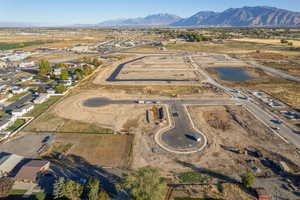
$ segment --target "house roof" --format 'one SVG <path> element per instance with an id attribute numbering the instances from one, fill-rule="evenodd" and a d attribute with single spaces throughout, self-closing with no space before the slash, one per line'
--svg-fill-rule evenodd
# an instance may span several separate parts
<path id="1" fill-rule="evenodd" d="M 24 157 L 13 154 L 9 154 L 11 155 L 2 156 L 4 157 L 0 158 L 0 173 L 2 172 L 7 173 L 11 172 L 16 166 L 19 163 L 24 159 L 22 158 Z"/>
<path id="2" fill-rule="evenodd" d="M 49 162 L 44 160 L 31 160 L 23 166 L 22 167 L 17 174 L 16 177 L 17 180 L 28 180 L 33 182 L 36 181 L 37 175 L 37 174 L 41 169 L 41 168 L 46 166 Z"/>

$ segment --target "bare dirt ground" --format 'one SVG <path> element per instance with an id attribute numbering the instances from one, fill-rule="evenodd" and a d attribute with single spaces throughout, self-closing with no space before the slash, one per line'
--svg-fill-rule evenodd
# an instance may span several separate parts
<path id="1" fill-rule="evenodd" d="M 104 69 L 102 73 L 97 76 L 93 82 L 94 84 L 111 85 L 159 85 L 194 85 L 196 81 L 204 79 L 200 74 L 193 71 L 190 64 L 186 63 L 183 56 L 179 55 L 171 54 L 173 55 L 163 55 L 157 56 L 144 55 L 147 57 L 141 56 L 137 56 L 126 59 L 115 63 Z M 106 79 L 111 75 L 118 65 L 138 57 L 143 59 L 134 62 L 126 64 L 117 77 L 117 79 L 164 79 L 187 80 L 180 82 L 173 82 L 161 80 L 160 82 L 154 81 L 153 82 L 140 80 L 138 81 L 114 82 L 107 82 Z"/>
<path id="2" fill-rule="evenodd" d="M 254 151 L 261 151 L 265 156 L 277 161 L 284 158 L 291 168 L 298 170 L 297 164 L 300 165 L 300 160 L 295 153 L 295 149 L 285 143 L 274 134 L 266 127 L 262 124 L 253 116 L 244 109 L 240 107 L 209 106 L 205 107 L 197 106 L 193 106 L 188 108 L 198 129 L 207 134 L 209 145 L 203 152 L 189 155 L 176 155 L 163 152 L 153 141 L 153 133 L 143 133 L 140 135 L 136 135 L 136 140 L 134 149 L 133 168 L 140 167 L 146 165 L 152 165 L 160 168 L 167 173 L 174 171 L 179 172 L 182 170 L 187 170 L 187 166 L 182 163 L 188 163 L 196 168 L 207 169 L 225 174 L 231 177 L 236 177 L 240 174 L 244 173 L 246 169 L 252 165 L 256 166 L 264 170 L 265 169 L 260 162 L 249 155 L 234 153 L 221 147 L 222 146 L 231 147 L 234 149 L 241 149 L 248 148 Z M 255 159 L 254 163 L 246 163 L 250 159 Z"/>
<path id="3" fill-rule="evenodd" d="M 82 93 L 77 95 L 67 98 L 59 104 L 54 108 L 53 112 L 60 117 L 89 123 L 95 123 L 105 127 L 109 127 L 115 130 L 120 131 L 122 130 L 124 125 L 129 121 L 135 121 L 136 124 L 145 120 L 146 113 L 146 109 L 148 109 L 152 106 L 146 105 L 141 105 L 137 104 L 133 105 L 109 105 L 101 107 L 92 108 L 83 106 L 83 102 L 89 98 L 100 97 L 99 95 L 90 93 Z"/>

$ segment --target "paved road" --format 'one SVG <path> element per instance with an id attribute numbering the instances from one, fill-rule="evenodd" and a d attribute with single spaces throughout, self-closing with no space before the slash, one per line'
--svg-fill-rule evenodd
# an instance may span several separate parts
<path id="1" fill-rule="evenodd" d="M 170 111 L 171 116 L 174 122 L 174 127 L 167 131 L 161 134 L 161 141 L 173 149 L 180 150 L 188 150 L 200 148 L 204 146 L 206 141 L 205 136 L 201 134 L 196 130 L 192 127 L 192 123 L 185 109 L 184 105 L 194 104 L 201 105 L 226 105 L 228 104 L 233 105 L 240 104 L 243 102 L 237 99 L 223 98 L 205 98 L 201 99 L 170 99 L 160 100 L 159 104 L 165 104 L 169 105 Z M 137 104 L 137 100 L 128 99 L 118 100 L 113 100 L 108 98 L 98 97 L 90 98 L 84 101 L 82 105 L 89 107 L 99 107 L 111 104 Z M 142 99 L 152 105 L 153 103 L 158 101 L 154 99 Z M 201 140 L 198 142 L 190 136 L 198 136 Z"/>
<path id="2" fill-rule="evenodd" d="M 271 128 L 272 127 L 277 127 L 281 129 L 276 131 L 274 130 L 273 129 L 274 133 L 275 133 L 285 141 L 293 144 L 297 147 L 300 148 L 300 135 L 296 134 L 289 128 L 283 124 L 279 125 L 278 124 L 274 124 L 271 120 L 273 120 L 277 118 L 273 116 L 252 102 L 248 101 L 244 101 L 244 104 L 248 110 L 252 112 L 252 113 L 267 126 Z M 199 70 L 206 79 L 206 82 L 208 82 L 217 87 L 223 90 L 232 96 L 236 98 L 240 95 L 233 92 L 231 88 L 224 86 L 220 84 L 210 77 L 208 73 L 201 68 L 196 62 L 195 63 L 190 55 L 189 57 L 190 61 L 192 65 L 196 68 L 198 67 Z M 258 67 L 264 70 L 269 71 L 282 77 L 288 79 L 296 81 L 300 81 L 300 78 L 289 75 L 278 70 L 277 70 L 267 67 L 260 65 L 254 62 L 250 62 L 253 66 Z M 248 100 L 249 99 L 248 95 L 243 93 L 242 95 L 248 97 Z"/>
<path id="3" fill-rule="evenodd" d="M 13 110 L 21 107 L 26 103 L 30 102 L 31 101 L 35 98 L 33 94 L 30 91 L 29 94 L 28 94 L 23 97 L 19 99 L 13 103 L 3 108 L 5 109 L 2 109 L 6 112 L 9 112 Z"/>
<path id="4" fill-rule="evenodd" d="M 163 134 L 161 138 L 163 142 L 167 144 L 169 146 L 175 149 L 188 149 L 193 148 L 200 147 L 203 145 L 204 137 L 198 132 L 194 129 L 192 128 L 191 123 L 183 105 L 177 102 L 174 102 L 174 103 L 170 105 L 171 115 L 174 121 L 175 125 L 174 127 L 164 133 Z M 200 141 L 198 142 L 193 138 L 190 136 L 195 136 L 200 138 Z"/>

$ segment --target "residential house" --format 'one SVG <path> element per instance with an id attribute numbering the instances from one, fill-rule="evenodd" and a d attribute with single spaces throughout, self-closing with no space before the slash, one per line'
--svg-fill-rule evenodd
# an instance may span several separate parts
<path id="1" fill-rule="evenodd" d="M 20 108 L 16 109 L 12 111 L 11 112 L 12 115 L 17 117 L 22 116 L 30 111 L 34 108 L 34 105 L 30 104 L 28 105 L 26 105 Z"/>
<path id="2" fill-rule="evenodd" d="M 35 66 L 35 62 L 33 61 L 29 62 L 22 62 L 18 65 L 20 68 L 24 68 L 33 67 Z"/>
<path id="3" fill-rule="evenodd" d="M 16 175 L 15 177 L 16 181 L 21 182 L 27 182 L 36 183 L 40 177 L 41 176 L 48 171 L 50 167 L 50 163 L 49 161 L 41 160 L 32 160 L 27 163 L 23 165 Z"/>
<path id="4" fill-rule="evenodd" d="M 15 116 L 5 115 L 1 117 L 0 120 L 0 131 L 7 129 L 8 127 L 16 121 L 16 117 Z"/>
<path id="5" fill-rule="evenodd" d="M 65 86 L 71 86 L 72 84 L 72 80 L 70 79 L 66 80 L 59 80 L 61 81 L 59 82 Z"/>
<path id="6" fill-rule="evenodd" d="M 53 69 L 53 75 L 58 76 L 61 74 L 61 68 L 57 67 Z"/>
<path id="7" fill-rule="evenodd" d="M 15 154 L 9 154 L 2 156 L 0 159 L 0 177 L 7 176 L 23 159 L 23 157 Z"/>
<path id="8" fill-rule="evenodd" d="M 48 90 L 47 88 L 47 93 L 50 94 L 55 94 L 56 93 L 55 89 L 51 88 L 49 88 Z"/>
<path id="9" fill-rule="evenodd" d="M 7 66 L 7 63 L 3 61 L 0 61 L 0 68 L 3 68 Z"/>
<path id="10" fill-rule="evenodd" d="M 40 94 L 39 95 L 39 96 L 33 100 L 33 103 L 38 104 L 40 104 L 46 101 L 49 97 L 50 96 L 46 93 L 42 93 Z"/>
<path id="11" fill-rule="evenodd" d="M 13 87 L 11 90 L 12 93 L 15 94 L 19 94 L 24 92 L 28 90 L 30 88 L 26 87 Z"/>

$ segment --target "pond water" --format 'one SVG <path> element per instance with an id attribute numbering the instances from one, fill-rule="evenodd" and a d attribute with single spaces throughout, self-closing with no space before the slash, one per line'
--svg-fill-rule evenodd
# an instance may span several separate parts
<path id="1" fill-rule="evenodd" d="M 241 82 L 250 80 L 254 80 L 255 78 L 249 75 L 245 70 L 237 68 L 221 67 L 212 68 L 215 70 L 219 73 L 219 76 L 221 80 L 235 82 Z"/>

